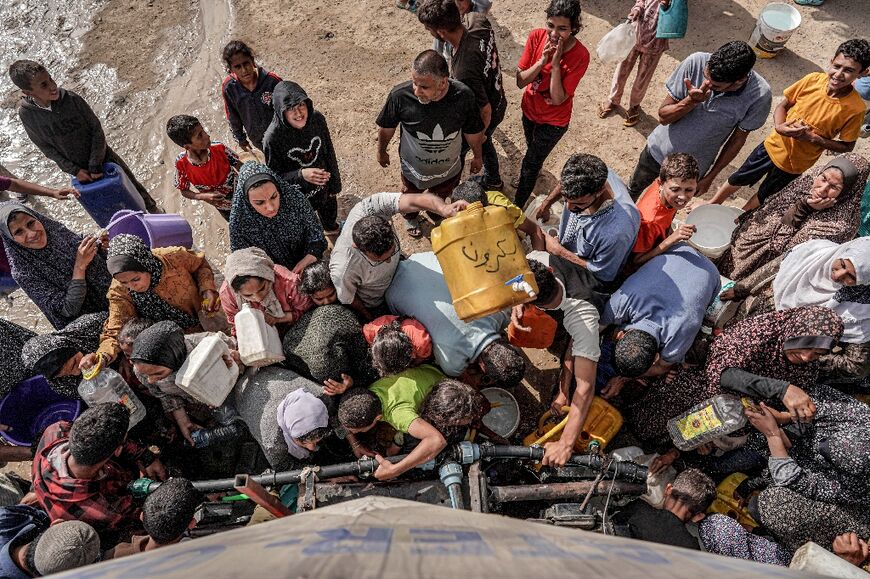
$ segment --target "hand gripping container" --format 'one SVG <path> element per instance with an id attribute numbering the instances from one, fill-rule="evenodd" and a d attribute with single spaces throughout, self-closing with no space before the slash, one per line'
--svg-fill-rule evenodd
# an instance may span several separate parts
<path id="1" fill-rule="evenodd" d="M 176 375 L 176 384 L 193 398 L 212 407 L 217 407 L 223 404 L 235 385 L 239 375 L 239 366 L 234 362 L 228 368 L 224 360 L 224 355 L 230 355 L 229 347 L 216 335 L 209 335 L 200 342 L 190 353 Z"/>
<path id="2" fill-rule="evenodd" d="M 667 424 L 668 431 L 676 447 L 682 451 L 692 450 L 706 443 L 727 435 L 744 427 L 748 422 L 743 409 L 753 404 L 751 400 L 727 394 L 720 394 L 698 404 L 682 414 L 671 418 Z"/>
<path id="3" fill-rule="evenodd" d="M 235 316 L 235 324 L 239 347 L 239 352 L 242 363 L 248 366 L 261 367 L 285 361 L 281 340 L 276 328 L 266 322 L 262 311 L 252 308 L 246 302 Z"/>
<path id="4" fill-rule="evenodd" d="M 130 413 L 130 420 L 128 429 L 132 428 L 146 416 L 146 408 L 120 374 L 108 367 L 102 367 L 102 357 L 101 362 L 84 373 L 83 379 L 79 384 L 78 393 L 88 406 L 92 406 L 102 403 L 121 403 Z"/>
<path id="5" fill-rule="evenodd" d="M 579 453 L 586 452 L 591 442 L 596 441 L 602 450 L 606 447 L 619 431 L 623 423 L 623 417 L 617 409 L 601 397 L 596 396 L 593 399 L 581 432 L 574 444 L 574 450 Z M 569 407 L 563 407 L 564 418 L 554 417 L 551 411 L 546 411 L 540 418 L 537 429 L 525 437 L 523 441 L 524 446 L 542 445 L 547 442 L 556 441 L 567 423 Z"/>
<path id="6" fill-rule="evenodd" d="M 88 213 L 100 227 L 105 228 L 110 222 L 115 213 L 122 210 L 145 211 L 145 203 L 123 170 L 117 165 L 113 163 L 106 163 L 103 168 L 103 178 L 87 183 L 81 183 L 74 176 L 71 180 L 71 185 L 81 193 L 79 201 Z"/>
<path id="7" fill-rule="evenodd" d="M 477 201 L 454 217 L 446 219 L 431 234 L 432 247 L 441 266 L 458 318 L 468 322 L 522 303 L 532 301 L 538 290 L 511 218 L 503 207 L 490 206 L 484 207 Z"/>

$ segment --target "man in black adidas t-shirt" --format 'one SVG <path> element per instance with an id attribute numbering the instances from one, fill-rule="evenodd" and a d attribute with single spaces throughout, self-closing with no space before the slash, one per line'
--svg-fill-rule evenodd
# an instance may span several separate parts
<path id="1" fill-rule="evenodd" d="M 387 148 L 398 126 L 402 126 L 399 149 L 403 193 L 420 193 L 426 190 L 443 198 L 447 197 L 459 182 L 462 168 L 461 155 L 463 137 L 474 154 L 469 168 L 472 173 L 480 172 L 482 165 L 483 124 L 473 91 L 460 82 L 449 79 L 448 66 L 443 57 L 433 50 L 427 50 L 416 57 L 412 69 L 412 79 L 393 88 L 376 122 L 379 127 L 377 159 L 382 168 L 391 164 Z M 409 230 L 416 221 L 416 214 L 408 214 Z"/>

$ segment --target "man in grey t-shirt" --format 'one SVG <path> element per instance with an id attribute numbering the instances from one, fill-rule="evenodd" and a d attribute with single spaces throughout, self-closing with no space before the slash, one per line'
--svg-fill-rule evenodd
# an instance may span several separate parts
<path id="1" fill-rule="evenodd" d="M 733 41 L 724 45 L 712 54 L 700 52 L 692 54 L 683 61 L 666 83 L 668 93 L 658 112 L 661 124 L 651 133 L 640 157 L 629 185 L 632 199 L 636 200 L 658 175 L 664 158 L 671 153 L 690 153 L 697 158 L 702 176 L 695 197 L 705 194 L 715 178 L 736 156 L 744 145 L 749 133 L 762 127 L 770 113 L 772 96 L 769 83 L 752 69 L 757 59 L 750 46 L 743 41 Z"/>
<path id="2" fill-rule="evenodd" d="M 375 194 L 357 203 L 349 213 L 330 257 L 330 272 L 338 300 L 359 312 L 366 319 L 374 319 L 369 309 L 379 307 L 384 301 L 384 295 L 392 280 L 401 257 L 399 240 L 392 228 L 391 219 L 393 215 L 423 210 L 433 212 L 445 218 L 453 216 L 468 205 L 464 200 L 448 204 L 438 197 L 430 194 L 385 193 Z"/>

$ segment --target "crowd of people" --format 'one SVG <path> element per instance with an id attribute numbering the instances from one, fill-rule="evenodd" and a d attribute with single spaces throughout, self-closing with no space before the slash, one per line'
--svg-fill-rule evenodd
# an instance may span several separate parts
<path id="1" fill-rule="evenodd" d="M 656 126 L 627 182 L 591 151 L 573 154 L 564 165 L 557 185 L 530 216 L 523 214 L 548 155 L 569 129 L 576 89 L 589 65 L 579 0 L 549 0 L 540 27 L 529 34 L 516 71 L 526 148 L 516 183 L 504 183 L 492 136 L 508 109 L 501 63 L 486 1 L 422 0 L 405 4 L 436 43 L 413 59 L 410 78 L 390 90 L 377 119 L 376 163 L 391 166 L 390 144 L 398 129 L 399 192 L 378 192 L 361 200 L 340 220 L 341 166 L 326 118 L 303 87 L 257 65 L 252 48 L 235 39 L 222 52 L 228 75 L 221 86 L 226 115 L 240 154 L 212 139 L 196 116 L 169 117 L 166 134 L 181 150 L 175 162 L 175 186 L 183 197 L 211 204 L 228 224 L 231 251 L 221 273 L 200 251 L 181 247 L 152 248 L 136 235 L 84 236 L 26 205 L 27 194 L 66 198 L 79 194 L 0 176 L 0 190 L 19 192 L 20 200 L 0 203 L 0 231 L 13 278 L 55 329 L 43 336 L 1 319 L 0 394 L 6 395 L 26 378 L 41 374 L 59 395 L 76 400 L 82 372 L 113 367 L 147 407 L 146 418 L 134 426 L 123 404 L 94 404 L 72 421 L 51 424 L 34 443 L 32 479 L 0 509 L 0 568 L 4 577 L 31 577 L 174 544 L 195 524 L 194 511 L 203 500 L 189 480 L 229 475 L 226 449 L 253 439 L 268 468 L 277 470 L 375 457 L 377 480 L 393 479 L 436 457 L 472 429 L 495 444 L 507 442 L 482 422 L 490 407 L 481 386 L 519 387 L 528 362 L 514 337 L 535 333 L 534 314 L 552 315 L 567 336 L 557 387 L 534 383 L 557 415 L 569 408 L 561 439 L 545 444 L 544 466 L 566 465 L 596 395 L 616 405 L 642 449 L 657 453 L 649 472 L 680 471 L 656 506 L 637 500 L 613 516 L 621 534 L 782 566 L 809 539 L 857 565 L 867 564 L 870 533 L 870 407 L 854 396 L 870 389 L 870 237 L 859 237 L 869 160 L 853 152 L 867 109 L 853 83 L 870 73 L 870 41 L 855 38 L 842 43 L 823 68 L 789 85 L 773 111 L 774 131 L 746 156 L 744 142 L 770 118 L 773 96 L 748 43 L 737 41 L 686 57 L 668 78 Z M 528 249 L 528 265 L 538 288 L 533 301 L 466 323 L 456 313 L 441 264 L 433 251 L 405 255 L 392 218 L 402 215 L 407 235 L 422 236 L 421 219 L 438 224 L 475 204 L 505 208 Z M 122 167 L 152 213 L 161 209 L 107 142 L 100 121 L 80 95 L 58 86 L 41 63 L 19 59 L 8 72 L 22 94 L 19 119 L 32 142 L 62 170 L 84 184 L 101 178 L 107 161 Z M 281 338 L 284 361 L 246 374 L 222 406 L 209 406 L 175 382 L 196 345 L 215 335 L 227 346 L 226 364 L 241 366 L 236 318 L 246 306 L 260 311 Z M 638 65 L 623 123 L 633 127 L 667 41 L 656 36 L 657 18 L 671 0 L 636 0 L 627 17 L 637 23 L 635 47 L 615 71 L 612 87 L 596 113 L 603 119 L 618 111 L 630 72 Z M 689 452 L 676 450 L 667 421 L 724 392 L 745 396 L 748 426 Z M 725 253 L 714 262 L 689 244 L 697 227 L 673 222 L 678 211 L 725 200 L 757 182 Z M 739 489 L 755 529 L 723 515 L 705 515 L 721 480 L 737 471 L 749 475 Z M 143 502 L 132 496 L 127 485 L 143 475 L 163 483 Z M 740 303 L 730 321 L 711 323 L 706 310 L 715 301 Z M 538 226 L 557 201 L 565 203 L 556 236 Z M 708 201 L 700 199 L 730 163 L 746 159 Z M 201 442 L 217 431 L 232 434 L 219 452 Z M 266 161 L 246 160 L 260 150 Z"/>

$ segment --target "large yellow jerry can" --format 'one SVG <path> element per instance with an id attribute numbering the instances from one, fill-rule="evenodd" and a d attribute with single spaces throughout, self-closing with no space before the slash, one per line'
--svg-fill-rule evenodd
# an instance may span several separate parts
<path id="1" fill-rule="evenodd" d="M 478 201 L 470 205 L 456 216 L 445 220 L 431 232 L 431 244 L 441 266 L 458 317 L 467 322 L 533 300 L 538 289 L 526 259 L 524 250 L 516 233 L 512 219 L 503 207 L 491 206 L 483 207 Z"/>
<path id="2" fill-rule="evenodd" d="M 750 515 L 747 507 L 740 504 L 738 499 L 735 495 L 736 490 L 741 483 L 747 479 L 747 475 L 739 472 L 730 475 L 723 480 L 717 487 L 717 496 L 708 509 L 707 513 L 712 514 L 717 513 L 726 515 L 734 519 L 742 525 L 751 529 L 759 525 Z"/>
<path id="3" fill-rule="evenodd" d="M 591 441 L 597 441 L 602 451 L 619 431 L 623 423 L 623 417 L 617 409 L 601 397 L 596 396 L 593 399 L 581 432 L 574 444 L 574 450 L 579 453 L 586 452 Z M 523 443 L 526 446 L 541 445 L 558 439 L 568 420 L 567 415 L 560 420 L 548 410 L 540 418 L 537 429 L 524 438 Z M 562 407 L 563 413 L 568 413 L 569 407 Z"/>

